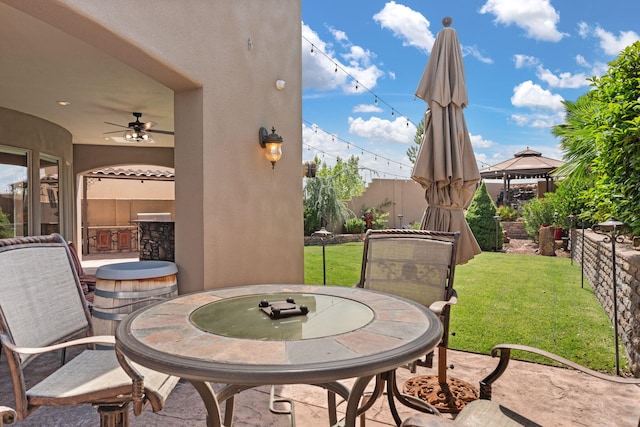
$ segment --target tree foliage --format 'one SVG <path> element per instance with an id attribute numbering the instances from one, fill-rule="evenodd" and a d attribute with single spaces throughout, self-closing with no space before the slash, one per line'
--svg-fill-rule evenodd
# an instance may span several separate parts
<path id="1" fill-rule="evenodd" d="M 497 208 L 489 194 L 486 185 L 483 181 L 478 188 L 470 205 L 467 211 L 466 219 L 480 247 L 484 251 L 493 251 L 501 249 L 503 245 L 502 232 L 502 227 L 500 223 L 496 223 L 494 217 L 497 213 Z"/>
<path id="2" fill-rule="evenodd" d="M 10 223 L 8 215 L 2 211 L 1 207 L 0 209 L 0 238 L 7 238 L 14 237 L 13 232 L 13 230 Z"/>
<path id="3" fill-rule="evenodd" d="M 610 63 L 606 74 L 592 79 L 592 90 L 573 103 L 566 103 L 567 123 L 553 127 L 554 134 L 560 137 L 568 164 L 560 171 L 566 173 L 566 179 L 580 181 L 584 189 L 580 195 L 585 207 L 582 217 L 593 222 L 603 221 L 612 216 L 631 225 L 634 234 L 640 234 L 640 187 L 637 180 L 640 175 L 640 42 L 636 42 L 623 50 L 616 60 Z"/>
<path id="4" fill-rule="evenodd" d="M 362 193 L 365 187 L 364 179 L 359 174 L 358 156 L 351 156 L 346 162 L 337 157 L 335 166 L 330 167 L 317 158 L 315 159 L 318 170 L 315 178 L 307 179 L 304 189 L 304 226 L 305 234 L 309 235 L 323 226 L 330 230 L 341 227 L 343 223 L 351 214 L 343 201 Z"/>
<path id="5" fill-rule="evenodd" d="M 420 145 L 421 145 L 424 132 L 424 117 L 418 125 L 416 129 L 416 133 L 414 137 L 414 144 L 407 149 L 406 154 L 412 164 L 415 164 Z"/>
<path id="6" fill-rule="evenodd" d="M 336 159 L 336 163 L 333 167 L 329 167 L 328 165 L 317 158 L 315 160 L 318 168 L 317 175 L 324 178 L 328 178 L 335 191 L 338 198 L 342 200 L 348 200 L 355 196 L 361 195 L 365 188 L 365 182 L 359 172 L 359 158 L 356 156 L 352 156 L 345 161 L 338 157 Z"/>

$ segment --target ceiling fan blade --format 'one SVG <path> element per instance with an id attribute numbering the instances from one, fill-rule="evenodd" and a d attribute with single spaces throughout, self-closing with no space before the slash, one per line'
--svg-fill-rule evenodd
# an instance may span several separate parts
<path id="1" fill-rule="evenodd" d="M 141 128 L 146 131 L 152 127 L 157 125 L 157 123 L 150 121 L 145 123 L 144 123 L 142 127 Z"/>
<path id="2" fill-rule="evenodd" d="M 147 129 L 146 132 L 153 133 L 165 134 L 170 135 L 174 135 L 174 132 L 172 131 L 159 130 Z"/>
<path id="3" fill-rule="evenodd" d="M 115 131 L 103 132 L 103 134 L 110 134 L 117 133 L 121 133 L 124 131 L 120 130 Z"/>
<path id="4" fill-rule="evenodd" d="M 126 126 L 125 126 L 118 124 L 110 122 L 105 122 L 107 121 L 103 122 L 110 125 L 112 125 L 120 127 L 127 129 L 130 127 Z"/>

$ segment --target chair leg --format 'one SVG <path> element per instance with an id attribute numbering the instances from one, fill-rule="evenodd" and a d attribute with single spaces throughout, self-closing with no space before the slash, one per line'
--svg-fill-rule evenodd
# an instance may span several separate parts
<path id="1" fill-rule="evenodd" d="M 129 427 L 129 404 L 127 403 L 120 406 L 98 406 L 98 411 L 100 415 L 100 427 Z"/>

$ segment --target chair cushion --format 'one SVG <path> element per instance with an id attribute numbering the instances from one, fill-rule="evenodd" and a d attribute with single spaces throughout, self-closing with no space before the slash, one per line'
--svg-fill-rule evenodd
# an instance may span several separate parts
<path id="1" fill-rule="evenodd" d="M 75 403 L 90 403 L 99 400 L 118 401 L 114 398 L 119 392 L 127 395 L 131 394 L 132 380 L 120 366 L 114 350 L 86 350 L 27 391 L 28 400 L 33 404 L 50 404 L 53 400 L 68 401 Z M 136 364 L 132 364 L 144 378 L 144 385 L 148 393 L 155 393 L 162 397 L 163 402 L 179 379 L 148 369 Z"/>

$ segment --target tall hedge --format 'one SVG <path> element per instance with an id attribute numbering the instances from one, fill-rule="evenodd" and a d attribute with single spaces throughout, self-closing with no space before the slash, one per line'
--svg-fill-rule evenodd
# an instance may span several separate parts
<path id="1" fill-rule="evenodd" d="M 483 251 L 494 251 L 502 249 L 503 244 L 502 233 L 502 225 L 498 222 L 496 231 L 496 221 L 493 217 L 497 215 L 497 208 L 490 196 L 484 182 L 482 182 L 478 188 L 470 205 L 467 211 L 466 219 L 479 245 Z"/>

